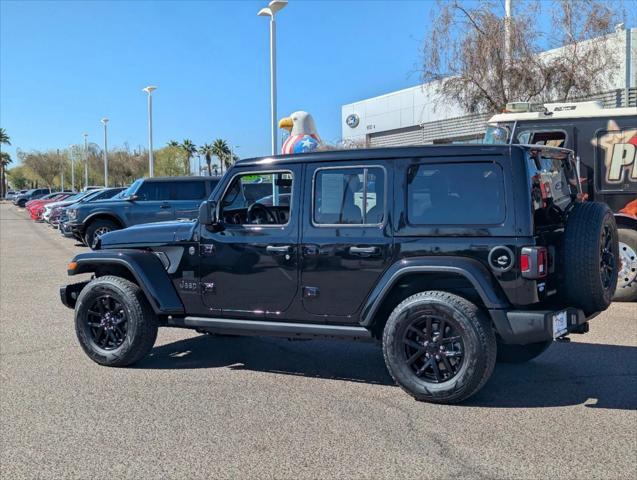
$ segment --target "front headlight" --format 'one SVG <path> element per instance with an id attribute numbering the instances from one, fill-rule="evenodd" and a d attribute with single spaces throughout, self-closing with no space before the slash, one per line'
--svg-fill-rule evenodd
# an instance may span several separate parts
<path id="1" fill-rule="evenodd" d="M 76 218 L 77 216 L 77 210 L 75 209 L 70 209 L 68 210 L 67 211 L 67 215 L 70 220 L 72 220 Z"/>

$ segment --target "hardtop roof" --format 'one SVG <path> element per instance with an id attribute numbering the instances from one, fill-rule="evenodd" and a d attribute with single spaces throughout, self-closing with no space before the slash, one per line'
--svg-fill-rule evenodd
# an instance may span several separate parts
<path id="1" fill-rule="evenodd" d="M 144 182 L 177 182 L 197 180 L 204 181 L 214 181 L 219 179 L 218 177 L 204 176 L 182 176 L 180 177 L 161 177 L 143 178 Z"/>
<path id="2" fill-rule="evenodd" d="M 236 162 L 235 166 L 246 166 L 283 165 L 295 163 L 306 163 L 352 161 L 360 161 L 376 159 L 431 157 L 471 156 L 506 155 L 513 149 L 529 150 L 534 149 L 541 149 L 548 154 L 570 152 L 566 149 L 539 145 L 504 144 L 500 145 L 488 144 L 447 144 L 445 145 L 427 145 L 392 147 L 341 150 L 333 150 L 295 154 L 280 155 L 242 159 Z"/>

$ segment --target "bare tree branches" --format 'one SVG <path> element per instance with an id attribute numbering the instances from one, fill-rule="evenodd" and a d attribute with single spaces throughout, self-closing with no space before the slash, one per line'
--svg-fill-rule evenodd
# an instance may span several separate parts
<path id="1" fill-rule="evenodd" d="M 516 3 L 517 9 L 508 24 L 510 52 L 505 52 L 507 22 L 503 15 L 502 3 L 489 0 L 468 4 L 460 0 L 446 1 L 439 0 L 423 50 L 422 76 L 425 83 L 438 81 L 440 93 L 472 113 L 500 111 L 509 101 L 535 101 L 564 100 L 574 96 L 587 95 L 605 90 L 620 62 L 615 53 L 613 27 L 619 19 L 617 12 L 601 0 L 557 0 L 551 4 L 534 0 Z M 544 36 L 539 32 L 537 17 L 548 4 L 553 25 L 552 31 Z M 545 52 L 548 47 L 563 47 Z"/>

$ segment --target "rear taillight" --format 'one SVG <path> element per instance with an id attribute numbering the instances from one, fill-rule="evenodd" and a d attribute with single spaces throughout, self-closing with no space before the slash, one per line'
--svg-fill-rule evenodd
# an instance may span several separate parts
<path id="1" fill-rule="evenodd" d="M 523 278 L 536 279 L 547 277 L 549 267 L 548 252 L 545 247 L 523 247 L 521 252 L 520 261 L 520 267 Z"/>

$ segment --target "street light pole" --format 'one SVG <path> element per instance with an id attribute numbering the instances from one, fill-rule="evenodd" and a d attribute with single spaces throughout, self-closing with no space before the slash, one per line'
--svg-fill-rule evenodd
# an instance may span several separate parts
<path id="1" fill-rule="evenodd" d="M 101 122 L 104 126 L 104 150 L 103 154 L 104 160 L 104 186 L 108 188 L 108 165 L 107 142 L 107 124 L 109 120 L 108 118 L 101 118 Z"/>
<path id="2" fill-rule="evenodd" d="M 148 125 L 149 159 L 149 177 L 154 177 L 154 166 L 153 149 L 152 126 L 152 92 L 158 88 L 155 86 L 148 86 L 143 89 L 148 95 Z"/>
<path id="3" fill-rule="evenodd" d="M 276 156 L 277 150 L 277 101 L 276 78 L 276 29 L 275 14 L 287 6 L 287 0 L 273 0 L 269 2 L 268 7 L 263 8 L 258 12 L 258 16 L 266 16 L 270 18 L 270 92 L 271 114 L 271 154 Z"/>
<path id="4" fill-rule="evenodd" d="M 74 153 L 73 151 L 74 145 L 70 145 L 69 148 L 69 156 L 71 164 L 71 180 L 72 184 L 71 187 L 71 191 L 75 192 L 75 174 L 74 157 Z"/>
<path id="5" fill-rule="evenodd" d="M 58 148 L 56 151 L 56 156 L 59 163 L 60 161 L 61 169 L 61 191 L 64 191 L 64 163 L 62 163 L 60 157 L 60 152 Z"/>
<path id="6" fill-rule="evenodd" d="M 89 187 L 88 186 L 88 143 L 87 139 L 88 137 L 88 133 L 83 133 L 84 139 L 84 145 L 85 173 L 85 188 Z"/>

